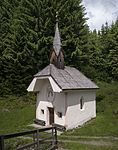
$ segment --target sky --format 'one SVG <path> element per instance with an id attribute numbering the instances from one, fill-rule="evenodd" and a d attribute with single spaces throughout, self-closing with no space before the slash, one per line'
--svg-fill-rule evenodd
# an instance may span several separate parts
<path id="1" fill-rule="evenodd" d="M 86 16 L 89 18 L 87 22 L 91 30 L 96 29 L 98 30 L 101 29 L 102 24 L 105 24 L 106 22 L 107 21 L 109 25 L 118 18 L 118 0 L 83 0 L 83 5 L 85 6 L 87 14 Z"/>

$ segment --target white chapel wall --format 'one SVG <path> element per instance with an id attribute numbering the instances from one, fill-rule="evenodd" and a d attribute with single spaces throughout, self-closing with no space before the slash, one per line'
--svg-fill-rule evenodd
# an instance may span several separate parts
<path id="1" fill-rule="evenodd" d="M 63 93 L 56 93 L 55 96 L 54 106 L 55 108 L 55 123 L 61 125 L 65 126 L 65 94 Z M 62 117 L 61 119 L 58 115 L 58 113 L 62 113 Z"/>
<path id="2" fill-rule="evenodd" d="M 47 90 L 50 85 L 49 81 L 50 80 L 47 79 L 43 80 L 43 84 L 41 85 L 43 85 L 41 90 L 38 94 L 37 92 L 37 97 L 36 112 L 36 118 L 42 120 L 44 120 L 46 123 L 46 125 L 49 125 L 49 112 L 48 107 L 54 108 L 54 121 L 56 124 L 65 125 L 65 104 L 64 100 L 65 98 L 65 94 L 63 93 L 55 93 L 53 99 L 53 100 L 48 99 L 47 96 Z M 62 117 L 61 119 L 58 115 L 58 113 L 62 113 Z M 41 110 L 44 110 L 44 114 L 43 114 Z"/>
<path id="3" fill-rule="evenodd" d="M 43 82 L 41 91 L 37 95 L 36 114 L 36 118 L 42 120 L 46 121 L 46 125 L 49 125 L 49 112 L 48 107 L 50 107 L 54 108 L 54 120 L 56 124 L 59 124 L 67 127 L 67 129 L 69 129 L 77 127 L 79 125 L 81 125 L 92 118 L 94 118 L 96 115 L 96 100 L 95 102 L 96 95 L 94 90 L 82 91 L 73 91 L 67 92 L 67 94 L 63 92 L 61 93 L 56 93 L 54 94 L 53 101 L 48 100 L 47 95 L 47 90 L 50 85 L 50 84 L 48 79 L 44 79 Z M 83 95 L 84 103 L 83 108 L 81 111 L 80 106 L 80 100 Z M 58 116 L 58 112 L 63 114 L 61 118 Z M 43 114 L 41 110 L 44 110 L 44 114 Z"/>
<path id="4" fill-rule="evenodd" d="M 95 91 L 91 90 L 87 90 L 89 91 L 81 91 L 73 92 L 69 92 L 67 96 L 68 101 L 67 102 L 68 110 L 67 108 L 66 119 L 67 129 L 69 129 L 77 127 L 80 125 L 81 125 L 92 118 L 96 117 L 96 100 L 95 102 L 96 95 Z M 83 97 L 84 105 L 83 104 L 83 109 L 80 109 L 80 101 L 81 97 Z"/>

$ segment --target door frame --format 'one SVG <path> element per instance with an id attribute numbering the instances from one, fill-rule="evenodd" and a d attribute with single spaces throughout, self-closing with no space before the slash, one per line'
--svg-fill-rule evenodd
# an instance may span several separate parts
<path id="1" fill-rule="evenodd" d="M 55 119 L 54 116 L 54 108 L 52 107 L 47 107 L 48 109 L 48 124 L 51 125 L 53 124 L 55 120 L 53 119 Z"/>

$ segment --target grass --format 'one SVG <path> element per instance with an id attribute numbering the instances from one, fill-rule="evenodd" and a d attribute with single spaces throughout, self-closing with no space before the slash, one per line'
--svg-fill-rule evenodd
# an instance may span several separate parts
<path id="1" fill-rule="evenodd" d="M 31 124 L 33 122 L 34 116 L 34 106 L 28 106 L 26 107 L 21 109 L 11 110 L 9 111 L 11 112 L 0 112 L 0 134 L 14 132 L 21 131 L 22 129 L 22 131 L 26 129 L 28 124 Z"/>
<path id="2" fill-rule="evenodd" d="M 83 148 L 83 147 L 88 150 L 91 149 L 97 149 L 95 150 L 99 149 L 97 150 L 102 149 L 110 149 L 110 150 L 114 149 L 118 149 L 118 139 L 114 139 L 110 137 L 111 138 L 105 138 L 105 139 L 101 137 L 102 138 L 97 138 L 93 137 L 89 138 L 90 137 L 86 137 L 70 136 L 66 136 L 60 135 L 62 136 L 58 136 L 60 137 L 58 138 L 61 144 L 61 147 L 64 147 L 69 149 L 69 150 L 73 149 L 76 150 L 75 148 L 79 147 L 77 146 L 81 147 L 82 150 Z M 68 145 L 69 144 L 71 145 Z"/>
<path id="3" fill-rule="evenodd" d="M 84 125 L 84 126 L 78 129 L 71 130 L 67 132 L 63 133 L 66 135 L 77 135 L 84 136 L 82 135 L 89 136 L 118 136 L 118 82 L 110 83 L 111 84 L 107 83 L 99 82 L 97 83 L 100 88 L 100 90 L 98 90 L 97 97 L 97 115 L 96 119 L 92 120 Z M 0 98 L 0 134 L 13 132 L 20 131 L 24 130 L 28 124 L 32 123 L 34 118 L 35 118 L 35 104 L 36 102 L 34 96 L 30 95 L 26 95 L 28 96 L 20 97 L 12 96 L 8 96 Z"/>
<path id="4" fill-rule="evenodd" d="M 114 146 L 96 146 L 88 144 L 82 144 L 77 142 L 78 139 L 79 142 L 84 141 L 91 141 L 96 139 L 84 139 L 84 137 L 81 140 L 79 137 L 76 139 L 72 138 L 72 136 L 114 136 L 118 136 L 118 82 L 108 83 L 99 82 L 97 83 L 100 88 L 97 93 L 97 117 L 94 119 L 90 121 L 80 128 L 75 128 L 77 129 L 70 130 L 64 133 L 58 138 L 63 141 L 66 140 L 70 140 L 70 142 L 64 142 L 60 143 L 63 148 L 71 150 L 78 150 L 76 149 L 83 150 L 117 150 L 118 148 L 118 140 L 114 141 L 112 141 L 113 145 Z M 36 105 L 35 97 L 31 95 L 25 95 L 27 96 L 20 97 L 12 96 L 0 97 L 0 134 L 5 134 L 14 132 L 18 132 L 31 129 L 26 125 L 33 123 L 33 119 L 35 118 L 35 103 Z M 21 139 L 21 144 L 23 143 Z M 44 136 L 47 136 L 47 132 L 46 135 Z M 99 139 L 98 142 L 100 142 Z M 63 137 L 66 136 L 68 137 Z"/>
<path id="5" fill-rule="evenodd" d="M 3 142 L 5 142 L 4 145 L 5 143 L 4 147 L 5 145 L 5 150 L 13 150 L 17 149 L 17 148 L 25 145 L 33 142 L 33 140 L 29 139 L 13 138 L 12 139 L 8 139 Z"/>
<path id="6" fill-rule="evenodd" d="M 59 139 L 63 141 L 61 144 L 61 148 L 62 147 L 69 150 L 111 150 L 118 150 L 118 140 L 106 139 L 94 139 L 94 137 L 92 136 L 112 136 L 118 136 L 118 84 L 117 82 L 111 83 L 106 83 L 98 82 L 98 84 L 100 88 L 97 93 L 97 117 L 94 119 L 90 121 L 80 128 L 70 130 L 62 134 L 59 138 Z M 84 141 L 85 142 L 94 141 L 101 143 L 99 142 L 108 142 L 112 143 L 112 146 L 100 146 L 88 144 L 82 144 L 80 143 Z M 89 136 L 93 137 L 93 139 L 91 138 L 84 138 L 88 136 Z M 64 139 L 65 140 L 70 141 L 68 142 L 64 142 Z M 75 138 L 73 137 L 74 135 L 75 137 Z"/>
<path id="7" fill-rule="evenodd" d="M 118 84 L 117 82 L 111 83 L 112 84 L 98 82 L 100 89 L 97 94 L 97 115 L 96 119 L 94 119 L 84 125 L 83 127 L 71 130 L 64 133 L 64 135 L 69 135 L 92 136 L 118 136 Z"/>
<path id="8" fill-rule="evenodd" d="M 64 143 L 60 145 L 62 147 L 69 150 L 118 150 L 118 148 L 116 147 L 110 147 L 98 146 L 94 146 L 85 144 L 75 143 Z"/>
<path id="9" fill-rule="evenodd" d="M 27 130 L 30 128 L 26 125 L 33 123 L 33 119 L 35 118 L 35 106 L 33 101 L 30 100 L 28 101 L 24 99 L 27 97 L 23 98 L 19 97 L 12 96 L 8 97 L 0 98 L 0 134 L 6 134 L 14 132 L 18 132 L 26 130 Z"/>
<path id="10" fill-rule="evenodd" d="M 33 127 L 29 127 L 28 125 L 33 123 L 33 121 L 35 118 L 35 106 L 36 104 L 35 97 L 29 94 L 21 97 L 13 96 L 0 97 L 0 135 L 5 134 L 15 133 L 18 132 L 27 131 L 31 129 L 35 129 Z M 12 150 L 24 145 L 30 143 L 34 142 L 32 138 L 33 138 L 33 134 L 29 135 L 21 137 L 8 139 L 4 141 L 5 143 L 5 150 Z M 40 138 L 47 138 L 51 136 L 49 135 L 51 134 L 43 132 L 45 133 L 40 133 Z M 46 144 L 44 145 L 40 145 L 45 149 L 44 147 L 47 146 Z"/>
<path id="11" fill-rule="evenodd" d="M 117 117 L 116 117 L 112 115 L 110 117 L 110 114 L 97 114 L 97 116 L 95 120 L 93 120 L 87 124 L 86 124 L 82 127 L 78 129 L 71 130 L 65 133 L 67 135 L 73 135 L 78 136 L 76 135 L 85 136 L 118 136 L 118 122 Z"/>

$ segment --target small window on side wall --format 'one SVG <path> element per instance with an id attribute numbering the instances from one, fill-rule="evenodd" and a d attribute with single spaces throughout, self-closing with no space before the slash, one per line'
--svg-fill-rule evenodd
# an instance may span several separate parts
<path id="1" fill-rule="evenodd" d="M 83 95 L 80 99 L 80 108 L 82 111 L 84 104 L 84 100 Z"/>
<path id="2" fill-rule="evenodd" d="M 44 114 L 44 110 L 42 108 L 41 110 L 41 114 Z"/>
<path id="3" fill-rule="evenodd" d="M 62 118 L 62 114 L 63 113 L 59 112 L 57 114 L 59 118 Z"/>

